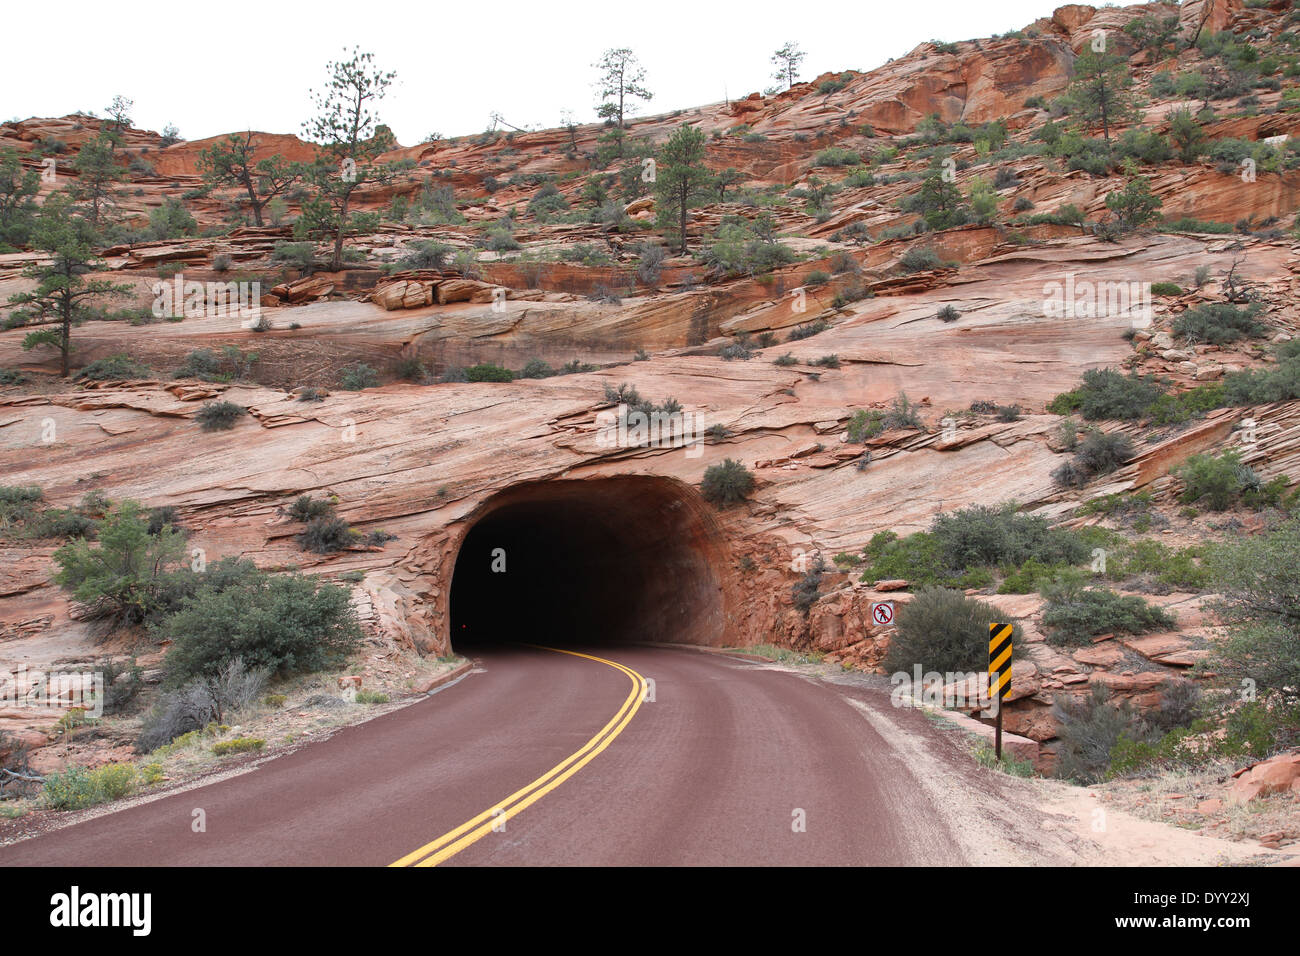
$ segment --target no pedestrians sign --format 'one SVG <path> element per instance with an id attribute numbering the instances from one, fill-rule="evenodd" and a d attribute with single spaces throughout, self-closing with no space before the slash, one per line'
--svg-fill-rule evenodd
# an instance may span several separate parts
<path id="1" fill-rule="evenodd" d="M 872 604 L 871 613 L 873 623 L 880 625 L 888 625 L 893 623 L 895 610 L 893 602 L 876 602 Z"/>

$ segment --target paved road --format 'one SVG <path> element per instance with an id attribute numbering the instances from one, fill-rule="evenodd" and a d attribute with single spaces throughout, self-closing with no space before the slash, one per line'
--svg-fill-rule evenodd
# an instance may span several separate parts
<path id="1" fill-rule="evenodd" d="M 590 653 L 624 665 L 529 647 L 474 650 L 475 673 L 425 700 L 354 727 L 233 778 L 135 806 L 0 849 L 0 865 L 448 865 L 928 864 L 961 862 L 948 828 L 906 766 L 836 686 L 696 651 L 639 647 L 589 649 Z M 206 811 L 207 832 L 191 832 L 193 809 Z M 641 677 L 653 680 L 653 701 L 645 699 Z"/>

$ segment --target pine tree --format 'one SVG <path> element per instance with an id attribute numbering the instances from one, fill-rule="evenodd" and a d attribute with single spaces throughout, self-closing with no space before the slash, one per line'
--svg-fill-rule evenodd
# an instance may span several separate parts
<path id="1" fill-rule="evenodd" d="M 687 225 L 690 208 L 704 201 L 712 183 L 712 176 L 703 161 L 705 154 L 705 135 L 701 130 L 684 124 L 670 138 L 663 148 L 657 172 L 656 191 L 656 209 L 659 228 L 667 234 L 678 236 L 678 252 L 684 254 L 687 250 Z"/>
<path id="2" fill-rule="evenodd" d="M 102 280 L 88 280 L 85 275 L 104 269 L 104 263 L 93 254 L 95 227 L 77 214 L 69 197 L 60 193 L 49 196 L 37 215 L 31 245 L 49 254 L 50 258 L 27 268 L 23 274 L 37 282 L 35 289 L 10 296 L 10 303 L 19 306 L 10 317 L 21 326 L 53 326 L 28 332 L 21 346 L 26 350 L 41 346 L 53 346 L 61 351 L 61 376 L 67 377 L 70 371 L 71 331 L 73 327 L 100 314 L 91 304 L 94 299 L 130 294 L 133 286 Z"/>
<path id="3" fill-rule="evenodd" d="M 231 134 L 225 139 L 200 152 L 198 164 L 206 182 L 215 187 L 231 186 L 243 189 L 252 212 L 255 226 L 263 226 L 263 209 L 273 199 L 288 190 L 300 177 L 301 170 L 278 154 L 260 159 L 256 158 L 257 144 L 251 130 L 243 134 Z"/>
<path id="4" fill-rule="evenodd" d="M 77 183 L 72 187 L 74 199 L 89 206 L 89 221 L 98 227 L 107 210 L 112 204 L 116 193 L 112 186 L 124 180 L 124 174 L 115 157 L 115 144 L 112 133 L 102 130 L 99 135 L 88 141 L 82 146 L 72 164 L 78 176 Z"/>
<path id="5" fill-rule="evenodd" d="M 22 246 L 26 244 L 30 235 L 37 207 L 34 198 L 38 193 L 40 186 L 40 172 L 33 169 L 24 170 L 22 163 L 16 150 L 6 148 L 0 151 L 0 245 Z"/>
<path id="6" fill-rule="evenodd" d="M 1134 117 L 1137 111 L 1130 90 L 1132 79 L 1125 59 L 1116 55 L 1089 51 L 1075 61 L 1075 76 L 1066 95 L 1074 116 L 1088 124 L 1101 124 L 1105 140 L 1109 143 L 1111 127 Z"/>
<path id="7" fill-rule="evenodd" d="M 600 117 L 606 119 L 614 118 L 619 129 L 625 128 L 625 116 L 633 112 L 633 99 L 650 100 L 654 95 L 644 86 L 645 72 L 632 50 L 625 48 L 608 49 L 599 61 L 593 66 L 601 72 L 596 84 L 599 100 L 597 112 Z"/>
<path id="8" fill-rule="evenodd" d="M 333 239 L 332 270 L 342 269 L 344 236 L 353 223 L 350 217 L 355 193 L 364 186 L 391 183 L 398 171 L 397 165 L 377 162 L 380 155 L 396 145 L 391 133 L 372 111 L 373 103 L 382 99 L 396 74 L 375 68 L 372 53 L 360 53 L 355 47 L 349 60 L 327 63 L 328 81 L 324 89 L 313 94 L 318 114 L 303 124 L 304 138 L 317 145 L 317 160 L 302 171 L 316 194 L 303 208 L 303 215 L 295 226 L 300 234 L 330 235 Z"/>
<path id="9" fill-rule="evenodd" d="M 771 58 L 771 62 L 777 66 L 777 70 L 772 74 L 773 78 L 786 84 L 787 90 L 798 80 L 800 65 L 806 54 L 799 49 L 797 43 L 787 42 L 784 46 L 776 51 Z"/>

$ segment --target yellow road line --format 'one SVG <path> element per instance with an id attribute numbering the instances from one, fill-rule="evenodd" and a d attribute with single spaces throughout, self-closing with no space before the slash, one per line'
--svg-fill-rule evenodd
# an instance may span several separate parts
<path id="1" fill-rule="evenodd" d="M 394 862 L 389 866 L 435 866 L 486 836 L 501 819 L 508 820 L 562 784 L 608 746 L 623 730 L 638 710 L 646 687 L 645 679 L 635 671 L 617 662 L 582 653 L 537 645 L 528 646 L 587 659 L 614 667 L 629 677 L 633 686 L 619 710 L 583 747 L 529 784 L 470 820 Z"/>

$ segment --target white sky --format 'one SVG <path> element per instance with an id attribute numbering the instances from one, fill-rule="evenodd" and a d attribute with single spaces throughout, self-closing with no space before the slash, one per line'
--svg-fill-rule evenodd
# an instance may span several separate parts
<path id="1" fill-rule="evenodd" d="M 495 109 L 516 126 L 558 126 L 565 107 L 582 123 L 595 120 L 592 65 L 606 48 L 628 46 L 641 58 L 654 99 L 640 108 L 639 115 L 701 105 L 772 86 L 770 54 L 789 39 L 804 49 L 803 80 L 829 70 L 871 69 L 929 39 L 957 41 L 1018 29 L 1053 10 L 1060 0 L 925 0 L 921 2 L 820 0 L 814 7 L 797 0 L 716 3 L 698 0 L 576 0 L 572 2 L 365 2 L 330 0 L 189 2 L 67 0 L 57 5 L 27 2 L 6 4 L 5 81 L 0 87 L 0 120 L 93 111 L 102 116 L 114 93 L 133 98 L 135 126 L 157 130 L 172 121 L 189 140 L 244 129 L 297 134 L 311 109 L 310 89 L 323 85 L 326 63 L 354 44 L 375 54 L 376 64 L 399 75 L 377 111 L 403 145 L 413 145 L 434 131 L 450 136 L 481 132 Z"/>

